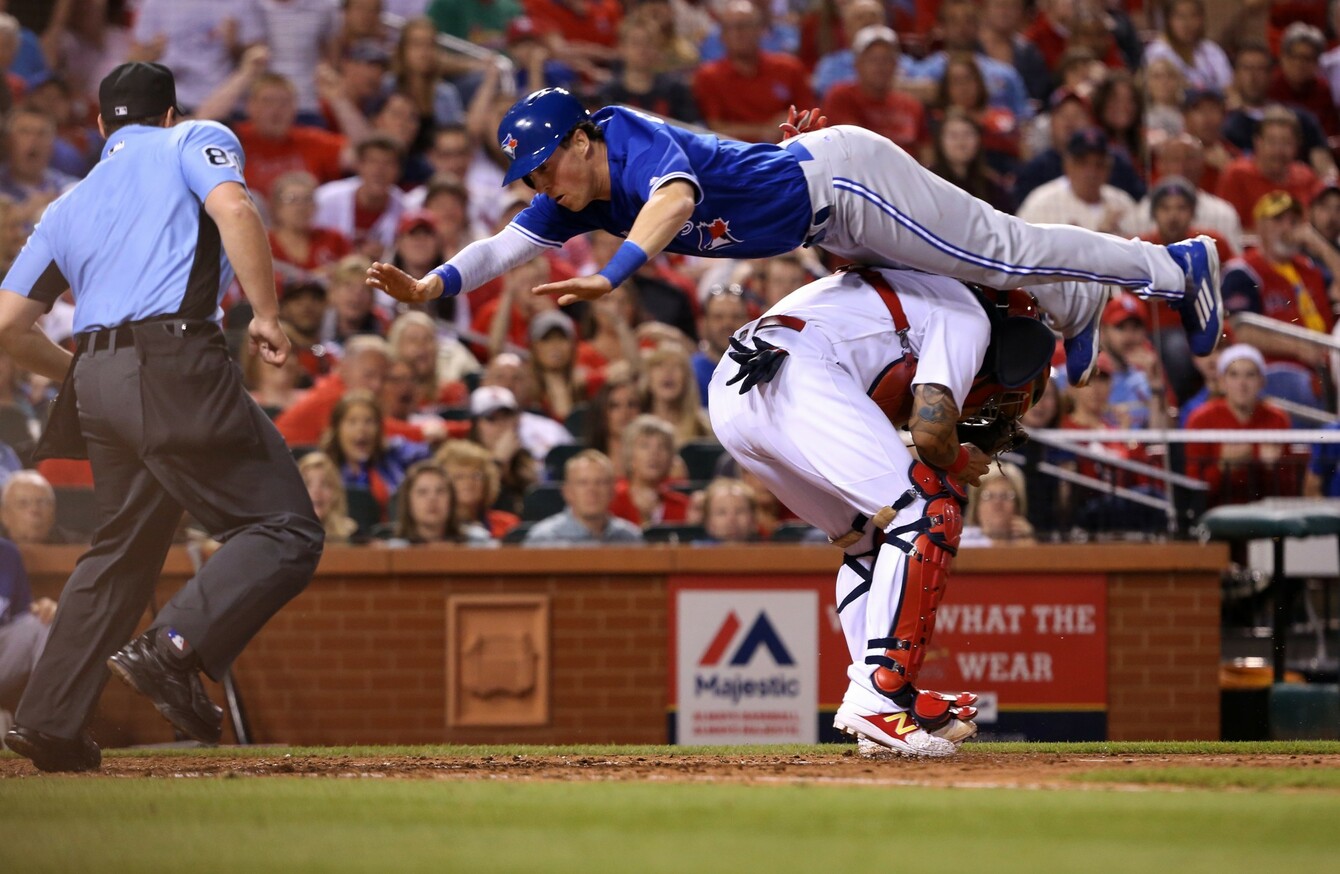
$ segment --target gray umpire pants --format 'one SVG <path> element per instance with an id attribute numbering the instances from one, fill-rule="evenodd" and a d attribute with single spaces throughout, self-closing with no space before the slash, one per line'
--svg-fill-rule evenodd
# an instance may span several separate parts
<path id="1" fill-rule="evenodd" d="M 267 620 L 306 586 L 319 560 L 325 536 L 288 447 L 261 410 L 238 387 L 239 403 L 247 403 L 260 435 L 259 446 L 251 451 L 174 454 L 144 452 L 146 424 L 140 360 L 134 347 L 84 352 L 76 361 L 74 379 L 80 422 L 93 471 L 99 526 L 90 549 L 80 559 L 63 590 L 47 646 L 33 671 L 15 717 L 16 724 L 62 738 L 75 738 L 89 719 L 108 677 L 105 661 L 129 640 L 152 595 L 184 508 L 224 545 L 158 614 L 152 626 L 174 628 L 196 649 L 206 674 L 217 681 Z M 192 398 L 180 399 L 183 422 L 193 414 Z"/>

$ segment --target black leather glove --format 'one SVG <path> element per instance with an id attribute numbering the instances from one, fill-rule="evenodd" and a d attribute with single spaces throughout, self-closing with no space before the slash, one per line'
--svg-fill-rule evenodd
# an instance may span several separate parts
<path id="1" fill-rule="evenodd" d="M 727 386 L 741 382 L 739 393 L 744 395 L 757 384 L 770 382 L 775 376 L 789 352 L 756 337 L 753 340 L 755 348 L 751 349 L 731 336 L 730 348 L 726 354 L 741 367 L 734 377 L 727 381 Z"/>

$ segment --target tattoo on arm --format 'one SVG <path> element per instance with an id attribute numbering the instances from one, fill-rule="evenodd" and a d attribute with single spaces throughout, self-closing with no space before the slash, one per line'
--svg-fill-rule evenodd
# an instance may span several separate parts
<path id="1" fill-rule="evenodd" d="M 955 428 L 959 412 L 951 392 L 945 387 L 935 384 L 922 384 L 914 388 L 913 415 L 909 425 L 916 447 L 923 460 L 931 464 L 942 467 L 952 463 L 957 455 L 959 448 Z"/>

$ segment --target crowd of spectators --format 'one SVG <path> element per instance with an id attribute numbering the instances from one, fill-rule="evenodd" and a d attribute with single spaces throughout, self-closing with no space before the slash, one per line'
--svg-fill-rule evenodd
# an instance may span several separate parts
<path id="1" fill-rule="evenodd" d="M 811 537 L 791 512 L 720 456 L 706 411 L 706 384 L 733 331 L 798 287 L 838 266 L 815 249 L 757 262 L 658 256 L 607 298 L 562 309 L 530 288 L 598 269 L 620 241 L 600 233 L 577 238 L 469 294 L 409 308 L 363 283 L 371 260 L 388 260 L 417 276 L 505 224 L 530 201 L 526 187 L 501 187 L 506 161 L 495 135 L 499 118 L 520 93 L 563 85 L 595 107 L 614 101 L 742 140 L 775 141 L 789 106 L 822 105 L 830 123 L 859 124 L 890 138 L 952 183 L 1018 216 L 1162 242 L 1208 233 L 1220 249 L 1226 307 L 1329 335 L 1340 298 L 1340 190 L 1332 144 L 1340 144 L 1340 5 L 1283 0 L 625 0 L 12 0 L 0 3 L 0 110 L 0 267 L 10 263 L 47 204 L 93 168 L 103 148 L 95 129 L 97 82 L 125 59 L 157 60 L 173 68 L 186 114 L 231 125 L 246 150 L 245 177 L 268 222 L 284 319 L 296 352 L 286 368 L 266 368 L 237 346 L 249 388 L 292 447 L 331 542 L 418 543 L 744 541 Z M 1101 320 L 1103 353 L 1091 384 L 1072 388 L 1058 375 L 1025 422 L 1030 428 L 1242 430 L 1333 421 L 1336 365 L 1323 345 L 1244 324 L 1213 359 L 1193 359 L 1170 307 L 1116 291 Z M 1129 494 L 1162 495 L 1163 481 L 1123 462 L 1164 466 L 1162 444 L 1090 436 L 1076 453 L 1037 443 L 1024 450 L 1024 467 L 1002 462 L 972 495 L 970 542 L 1025 543 L 1078 531 L 1166 529 L 1166 520 Z M 79 540 L 56 520 L 90 484 L 86 466 L 49 462 L 21 472 L 53 387 L 0 359 L 0 522 L 15 541 Z M 1209 504 L 1281 494 L 1340 495 L 1340 450 L 1211 441 L 1173 450 L 1172 465 L 1209 484 Z M 71 303 L 59 301 L 41 325 L 56 341 L 70 343 Z M 224 324 L 236 338 L 249 317 L 238 289 L 224 296 Z M 1040 462 L 1068 469 L 1098 489 L 1037 473 Z M 453 38 L 496 53 L 486 60 L 446 47 Z"/>

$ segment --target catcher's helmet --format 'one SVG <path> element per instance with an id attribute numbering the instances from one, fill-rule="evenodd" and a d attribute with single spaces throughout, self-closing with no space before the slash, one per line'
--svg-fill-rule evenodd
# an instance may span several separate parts
<path id="1" fill-rule="evenodd" d="M 577 124 L 590 118 L 589 114 L 571 93 L 561 88 L 548 88 L 533 92 L 513 105 L 504 116 L 499 126 L 498 133 L 500 147 L 512 162 L 504 178 L 505 185 L 527 176 L 548 159 Z"/>

